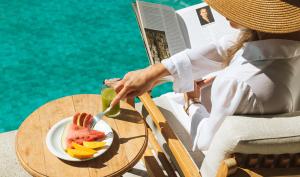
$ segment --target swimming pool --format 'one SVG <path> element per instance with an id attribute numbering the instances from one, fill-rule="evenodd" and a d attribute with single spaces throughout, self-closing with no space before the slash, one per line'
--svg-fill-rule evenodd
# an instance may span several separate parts
<path id="1" fill-rule="evenodd" d="M 104 78 L 122 77 L 126 72 L 147 66 L 148 62 L 131 4 L 132 0 L 82 0 L 76 1 L 66 0 L 62 1 L 56 0 L 51 1 L 29 0 L 13 0 L 9 1 L 1 0 L 0 7 L 0 68 L 1 72 L 0 81 L 0 132 L 17 129 L 23 120 L 35 109 L 47 102 L 64 96 L 83 93 L 99 93 L 99 85 Z M 198 3 L 200 0 L 151 0 L 155 2 L 170 5 L 177 9 Z M 154 92 L 154 97 L 171 89 L 171 85 L 167 84 L 158 88 Z"/>

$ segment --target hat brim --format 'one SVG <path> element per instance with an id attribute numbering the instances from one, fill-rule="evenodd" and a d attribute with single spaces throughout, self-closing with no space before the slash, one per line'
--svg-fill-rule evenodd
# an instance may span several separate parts
<path id="1" fill-rule="evenodd" d="M 300 1 L 293 1 L 293 3 L 289 3 L 288 0 L 283 1 L 283 0 L 234 0 L 205 0 L 207 3 L 209 5 L 221 14 L 231 20 L 241 25 L 254 30 L 271 33 L 288 33 L 298 31 L 300 31 Z"/>

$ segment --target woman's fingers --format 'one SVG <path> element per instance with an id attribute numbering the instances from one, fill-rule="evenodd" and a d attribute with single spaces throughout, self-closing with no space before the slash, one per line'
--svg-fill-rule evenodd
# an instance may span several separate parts
<path id="1" fill-rule="evenodd" d="M 215 78 L 216 77 L 210 77 L 212 78 L 208 78 L 204 80 L 202 80 L 198 82 L 196 82 L 197 86 L 201 88 L 202 87 L 204 87 L 212 83 Z"/>
<path id="2" fill-rule="evenodd" d="M 118 83 L 113 84 L 113 88 L 118 93 L 111 103 L 112 106 L 116 105 L 121 99 L 126 98 L 129 96 L 136 96 L 148 90 L 159 76 L 159 75 L 155 73 L 160 72 L 160 70 L 155 69 L 155 68 L 151 70 L 149 68 L 145 68 L 147 69 L 144 69 L 133 71 L 127 73 L 122 80 L 118 81 L 115 81 Z"/>
<path id="3" fill-rule="evenodd" d="M 203 80 L 196 82 L 196 85 L 201 88 L 202 87 L 205 85 L 204 82 L 206 80 Z"/>
<path id="4" fill-rule="evenodd" d="M 112 86 L 117 93 L 121 91 L 123 89 L 124 85 L 124 80 L 119 80 L 121 81 L 118 81 Z"/>
<path id="5" fill-rule="evenodd" d="M 114 106 L 118 104 L 121 100 L 121 99 L 125 98 L 130 91 L 128 88 L 129 87 L 124 87 L 123 85 L 123 87 L 117 94 L 114 98 L 111 103 L 111 106 Z"/>
<path id="6" fill-rule="evenodd" d="M 204 84 L 208 84 L 212 83 L 212 82 L 215 78 L 216 77 L 211 77 L 209 78 L 208 78 L 204 80 Z"/>
<path id="7" fill-rule="evenodd" d="M 113 78 L 111 79 L 105 79 L 104 84 L 109 87 L 114 87 L 118 82 L 119 81 L 123 79 L 119 78 Z"/>

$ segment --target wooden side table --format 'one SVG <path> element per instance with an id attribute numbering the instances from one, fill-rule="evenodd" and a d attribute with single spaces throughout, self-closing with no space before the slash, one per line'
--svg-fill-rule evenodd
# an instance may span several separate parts
<path id="1" fill-rule="evenodd" d="M 144 120 L 140 114 L 131 106 L 125 102 L 121 102 L 121 112 L 119 116 L 115 118 L 104 117 L 104 119 L 113 129 L 115 137 L 112 145 L 109 150 L 99 157 L 85 162 L 71 162 L 62 160 L 51 154 L 47 147 L 45 142 L 47 133 L 51 126 L 62 119 L 73 115 L 77 112 L 86 112 L 94 115 L 101 111 L 101 97 L 98 95 L 84 94 L 86 95 L 77 95 L 61 98 L 43 105 L 35 111 L 23 122 L 18 131 L 16 139 L 16 150 L 17 156 L 22 166 L 33 176 L 46 177 L 88 177 L 111 176 L 120 176 L 133 167 L 141 158 L 147 146 L 148 140 L 147 128 Z"/>

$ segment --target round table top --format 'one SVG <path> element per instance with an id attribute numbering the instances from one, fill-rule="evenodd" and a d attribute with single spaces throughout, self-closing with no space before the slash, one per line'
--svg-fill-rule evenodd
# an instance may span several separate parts
<path id="1" fill-rule="evenodd" d="M 102 155 L 92 160 L 80 162 L 71 162 L 62 160 L 53 155 L 48 149 L 46 145 L 46 136 L 48 131 L 54 124 L 62 119 L 73 115 L 77 112 L 86 112 L 95 115 L 101 111 L 101 99 L 100 95 L 84 94 L 65 97 L 50 102 L 42 106 L 35 111 L 23 122 L 18 131 L 16 139 L 16 153 L 21 164 L 32 176 L 45 176 L 49 177 L 76 176 L 92 177 L 101 176 L 120 176 L 134 166 L 142 156 L 147 146 L 148 137 L 146 124 L 141 115 L 131 106 L 125 102 L 121 102 L 121 111 L 120 115 L 114 118 L 103 117 L 103 118 L 112 128 L 114 132 L 114 140 L 111 147 Z"/>

